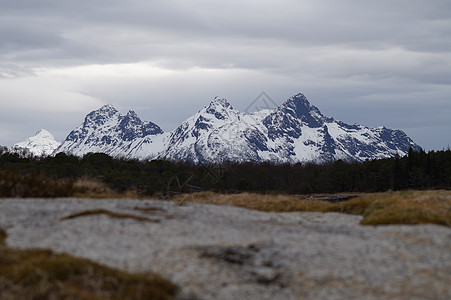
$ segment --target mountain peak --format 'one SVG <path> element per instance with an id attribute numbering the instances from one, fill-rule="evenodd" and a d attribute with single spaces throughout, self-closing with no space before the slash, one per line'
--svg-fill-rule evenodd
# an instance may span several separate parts
<path id="1" fill-rule="evenodd" d="M 213 101 L 211 101 L 209 105 L 204 108 L 203 111 L 208 114 L 213 115 L 217 119 L 223 120 L 227 119 L 232 115 L 234 114 L 234 109 L 230 103 L 224 98 L 215 97 Z"/>
<path id="2" fill-rule="evenodd" d="M 98 116 L 103 116 L 110 117 L 116 114 L 119 114 L 119 112 L 114 106 L 110 104 L 107 104 L 93 111 L 87 115 L 87 117 Z"/>
<path id="3" fill-rule="evenodd" d="M 325 118 L 316 106 L 311 105 L 306 96 L 301 93 L 299 93 L 291 97 L 280 106 L 279 110 L 287 114 L 292 116 L 293 118 L 298 119 L 312 127 L 316 128 L 321 126 Z"/>
<path id="4" fill-rule="evenodd" d="M 288 99 L 288 101 L 291 100 L 295 101 L 302 102 L 309 104 L 310 104 L 310 103 L 307 98 L 303 93 L 299 93 L 295 95 L 294 95 Z"/>
<path id="5" fill-rule="evenodd" d="M 112 105 L 108 104 L 103 106 L 98 109 L 91 112 L 85 117 L 85 120 L 84 125 L 87 126 L 90 124 L 94 124 L 98 126 L 99 126 L 103 125 L 106 121 L 115 115 L 119 115 L 119 111 Z"/>
<path id="6" fill-rule="evenodd" d="M 14 151 L 20 149 L 29 149 L 30 153 L 36 156 L 46 156 L 50 154 L 61 144 L 55 140 L 53 135 L 48 131 L 44 129 L 39 129 L 34 136 L 30 137 L 24 141 L 17 143 L 12 147 Z"/>
<path id="7" fill-rule="evenodd" d="M 233 109 L 233 108 L 229 102 L 228 102 L 226 98 L 215 97 L 213 101 L 211 101 L 208 107 L 218 107 L 229 108 Z"/>
<path id="8" fill-rule="evenodd" d="M 114 114 L 119 112 L 114 106 L 110 104 L 106 104 L 99 108 L 100 109 L 94 110 L 97 112 L 106 113 L 110 114 Z"/>
<path id="9" fill-rule="evenodd" d="M 305 112 L 309 112 L 312 108 L 317 108 L 313 106 L 312 106 L 304 94 L 300 93 L 293 96 L 288 99 L 282 104 L 281 108 L 290 109 L 292 109 L 294 113 L 298 116 L 302 116 Z"/>
<path id="10" fill-rule="evenodd" d="M 138 117 L 137 113 L 132 110 L 129 110 L 127 114 L 128 117 L 138 118 Z"/>
<path id="11" fill-rule="evenodd" d="M 41 129 L 37 131 L 35 135 L 36 136 L 49 136 L 53 138 L 53 135 L 48 131 L 44 129 Z"/>

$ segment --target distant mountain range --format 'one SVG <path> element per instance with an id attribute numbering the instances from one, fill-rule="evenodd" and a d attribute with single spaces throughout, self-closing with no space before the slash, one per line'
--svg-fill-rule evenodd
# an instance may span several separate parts
<path id="1" fill-rule="evenodd" d="M 300 93 L 290 98 L 274 110 L 264 110 L 250 114 L 246 114 L 234 109 L 226 99 L 216 98 L 208 105 L 170 132 L 165 132 L 157 125 L 151 122 L 141 120 L 134 111 L 129 111 L 125 116 L 110 105 L 106 105 L 88 114 L 82 124 L 73 130 L 61 144 L 52 153 L 64 152 L 80 156 L 90 152 L 101 152 L 116 157 L 139 159 L 161 159 L 190 161 L 196 163 L 206 163 L 228 161 L 244 162 L 243 161 L 286 163 L 309 162 L 319 163 L 337 160 L 360 161 L 392 157 L 396 155 L 404 156 L 411 147 L 418 152 L 421 148 L 402 131 L 379 127 L 371 128 L 356 124 L 350 125 L 323 115 L 318 108 L 310 104 L 306 97 Z M 46 145 L 55 145 L 50 137 Z"/>

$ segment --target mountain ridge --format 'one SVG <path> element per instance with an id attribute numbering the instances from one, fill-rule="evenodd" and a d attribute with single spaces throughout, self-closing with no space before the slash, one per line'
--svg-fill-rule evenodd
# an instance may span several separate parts
<path id="1" fill-rule="evenodd" d="M 183 161 L 189 161 L 195 163 L 216 163 L 224 161 L 244 162 L 244 161 L 284 163 L 304 163 L 308 162 L 321 163 L 338 160 L 353 161 L 360 161 L 406 155 L 411 146 L 415 151 L 422 150 L 403 131 L 390 129 L 383 126 L 369 127 L 357 124 L 351 125 L 324 115 L 316 106 L 312 105 L 304 94 L 298 93 L 288 99 L 276 108 L 247 114 L 234 109 L 227 99 L 216 97 L 207 105 L 181 123 L 178 127 L 169 132 L 165 132 L 156 124 L 149 121 L 142 121 L 133 110 L 124 115 L 111 105 L 106 105 L 87 114 L 83 123 L 72 131 L 52 154 L 63 152 L 80 156 L 92 152 L 102 152 L 112 156 L 143 160 L 160 159 Z"/>
<path id="2" fill-rule="evenodd" d="M 157 125 L 151 122 L 142 121 L 135 112 L 130 110 L 126 115 L 122 115 L 113 105 L 105 105 L 97 110 L 90 112 L 85 118 L 83 123 L 72 131 L 63 142 L 55 151 L 55 153 L 64 152 L 74 154 L 80 156 L 89 152 L 102 152 L 114 156 L 126 156 L 133 148 L 133 144 L 139 143 L 142 140 L 151 135 L 163 134 L 163 130 Z"/>

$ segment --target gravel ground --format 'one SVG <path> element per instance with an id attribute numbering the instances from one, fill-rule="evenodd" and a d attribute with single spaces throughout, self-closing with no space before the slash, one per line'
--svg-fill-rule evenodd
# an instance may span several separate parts
<path id="1" fill-rule="evenodd" d="M 204 299 L 451 299 L 451 229 L 433 225 L 411 226 L 384 226 L 374 227 L 358 225 L 361 217 L 334 213 L 267 213 L 227 206 L 202 205 L 191 203 L 181 206 L 169 201 L 106 199 L 0 199 L 0 225 L 8 234 L 7 244 L 12 247 L 25 248 L 47 248 L 91 259 L 110 266 L 133 272 L 154 271 L 177 283 L 183 289 L 179 299 L 199 298 Z M 147 218 L 148 222 L 131 218 L 115 218 L 105 215 L 94 215 L 62 220 L 65 216 L 90 209 L 103 209 Z"/>

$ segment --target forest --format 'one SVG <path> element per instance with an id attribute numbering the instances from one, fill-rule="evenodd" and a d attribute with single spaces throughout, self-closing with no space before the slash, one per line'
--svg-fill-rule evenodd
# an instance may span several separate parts
<path id="1" fill-rule="evenodd" d="M 197 165 L 187 162 L 176 162 L 159 160 L 143 161 L 113 158 L 103 153 L 90 153 L 80 157 L 60 153 L 56 155 L 42 158 L 9 153 L 4 147 L 0 149 L 0 197 L 48 197 L 69 196 L 74 194 L 74 182 L 80 180 L 101 182 L 117 193 L 122 194 L 131 191 L 140 196 L 163 196 L 172 194 L 202 191 L 213 191 L 223 193 L 249 192 L 295 194 L 338 193 L 365 192 L 380 192 L 389 190 L 426 189 L 451 189 L 451 149 L 427 152 L 410 150 L 406 156 L 360 162 L 346 162 L 341 160 L 324 164 L 292 164 L 256 163 L 248 162 L 242 163 L 228 162 L 220 164 Z"/>

